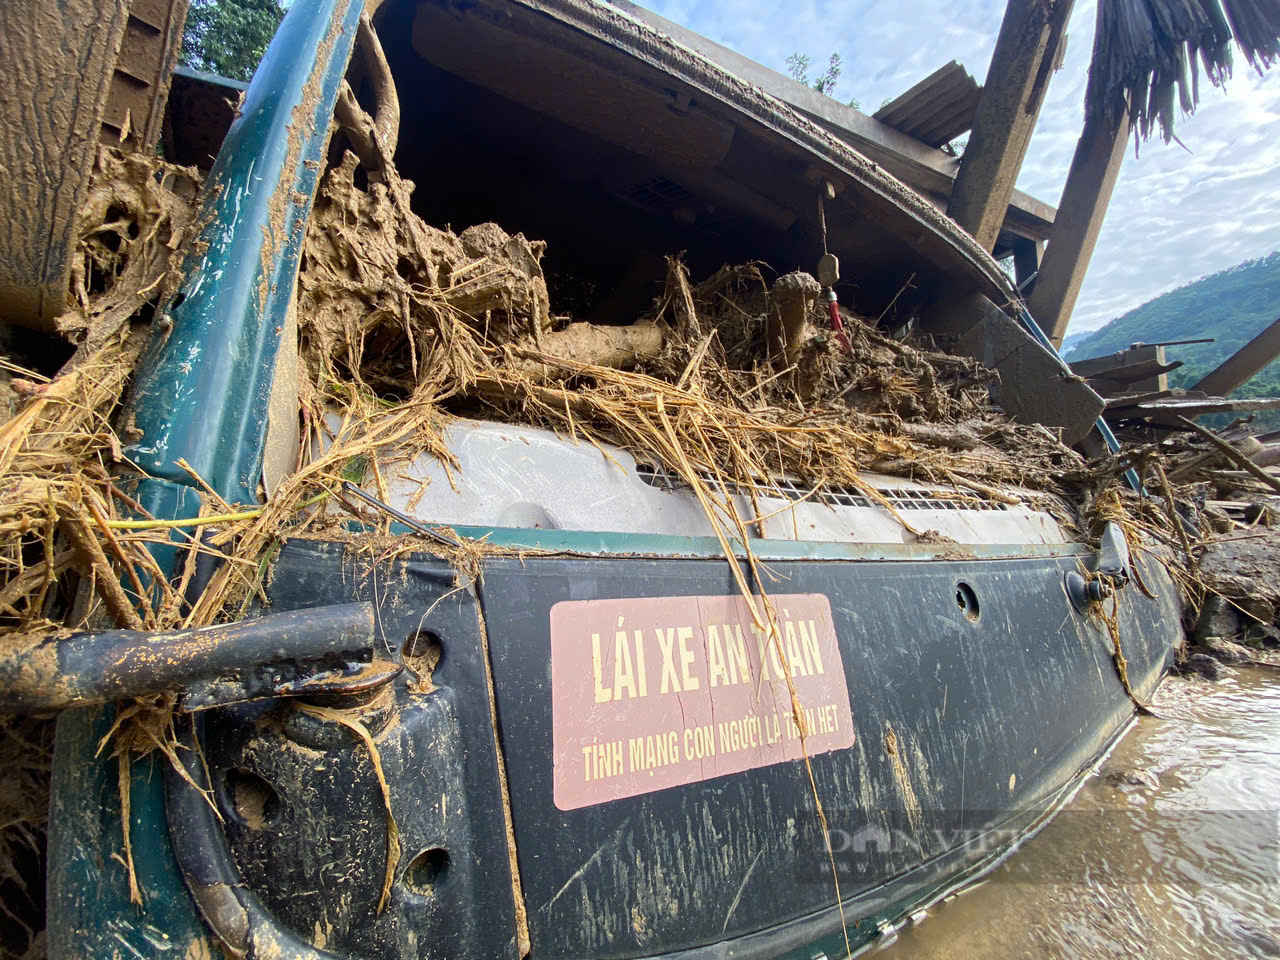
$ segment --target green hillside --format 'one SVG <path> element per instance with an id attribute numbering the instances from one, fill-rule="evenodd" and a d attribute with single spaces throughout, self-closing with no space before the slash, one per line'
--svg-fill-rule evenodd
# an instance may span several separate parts
<path id="1" fill-rule="evenodd" d="M 1171 387 L 1189 387 L 1280 316 L 1280 250 L 1266 257 L 1245 262 L 1227 270 L 1202 278 L 1162 295 L 1121 316 L 1073 345 L 1065 354 L 1068 361 L 1114 353 L 1140 341 L 1147 343 L 1211 337 L 1214 343 L 1166 348 L 1169 360 L 1183 360 L 1184 366 L 1168 375 Z M 1280 396 L 1280 360 L 1272 362 L 1232 396 Z M 1258 421 L 1280 427 L 1280 412 L 1274 411 L 1258 415 Z"/>

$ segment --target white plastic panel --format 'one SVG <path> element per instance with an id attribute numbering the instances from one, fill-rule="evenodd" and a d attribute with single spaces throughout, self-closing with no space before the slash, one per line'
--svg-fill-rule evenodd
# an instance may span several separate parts
<path id="1" fill-rule="evenodd" d="M 426 522 L 454 525 L 555 529 L 696 536 L 711 536 L 714 531 L 692 491 L 660 468 L 640 463 L 621 449 L 606 447 L 607 457 L 592 443 L 574 443 L 547 430 L 479 421 L 458 420 L 446 429 L 446 439 L 461 468 L 448 470 L 435 458 L 424 454 L 411 461 L 389 455 L 381 462 L 391 506 Z M 882 493 L 917 531 L 933 530 L 962 544 L 1056 544 L 1069 542 L 1056 520 L 1042 508 L 1045 496 L 1011 488 L 1008 492 L 1024 499 L 1023 506 L 1006 505 L 966 491 L 920 485 L 896 478 L 864 473 L 865 481 Z M 874 543 L 910 543 L 916 539 L 885 509 L 852 490 L 823 490 L 823 501 L 793 502 L 809 490 L 801 481 L 782 481 L 783 492 L 760 493 L 759 505 L 768 539 Z M 736 488 L 731 494 L 740 517 L 755 515 L 748 495 Z"/>

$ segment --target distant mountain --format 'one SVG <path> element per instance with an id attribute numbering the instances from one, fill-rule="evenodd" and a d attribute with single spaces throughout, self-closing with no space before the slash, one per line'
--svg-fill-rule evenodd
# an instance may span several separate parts
<path id="1" fill-rule="evenodd" d="M 1098 331 L 1094 330 L 1070 334 L 1064 337 L 1060 352 L 1065 356 L 1071 353 L 1075 346 L 1085 339 L 1094 335 Z"/>
<path id="2" fill-rule="evenodd" d="M 1069 348 L 1064 340 L 1064 356 L 1071 361 L 1118 352 L 1139 341 L 1148 343 L 1213 337 L 1214 343 L 1165 348 L 1169 360 L 1182 360 L 1185 365 L 1169 375 L 1170 386 L 1188 388 L 1280 316 L 1280 250 L 1266 257 L 1245 262 L 1224 271 L 1196 280 L 1147 302 L 1093 332 L 1078 337 Z M 1280 396 L 1280 361 L 1273 362 L 1232 395 L 1236 396 Z M 1259 421 L 1280 423 L 1280 415 L 1259 415 Z"/>

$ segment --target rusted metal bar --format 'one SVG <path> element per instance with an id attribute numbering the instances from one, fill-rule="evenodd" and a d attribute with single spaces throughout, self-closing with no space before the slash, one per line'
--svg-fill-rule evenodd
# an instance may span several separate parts
<path id="1" fill-rule="evenodd" d="M 372 660 L 375 623 L 372 603 L 360 602 L 275 614 L 213 627 L 157 633 L 128 630 L 79 635 L 10 648 L 0 654 L 0 712 L 43 711 L 165 692 L 178 692 L 180 709 L 192 710 L 263 697 L 355 691 L 392 678 L 401 668 Z"/>
<path id="2" fill-rule="evenodd" d="M 350 481 L 344 481 L 343 486 L 345 492 L 360 499 L 391 517 L 402 524 L 429 538 L 449 547 L 459 547 L 464 544 L 449 527 L 432 528 L 384 503 L 366 492 Z"/>

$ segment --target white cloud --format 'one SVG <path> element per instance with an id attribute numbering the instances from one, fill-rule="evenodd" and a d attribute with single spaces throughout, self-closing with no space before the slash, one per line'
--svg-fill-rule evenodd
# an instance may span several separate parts
<path id="1" fill-rule="evenodd" d="M 1152 141 L 1126 158 L 1072 319 L 1071 332 L 1092 329 L 1171 288 L 1280 248 L 1280 67 L 1260 78 L 1237 53 L 1235 75 L 1221 90 L 1202 81 L 1200 109 L 1178 123 L 1176 132 L 1188 149 Z M 846 0 L 802 0 L 786 5 L 746 0 L 716 4 L 694 0 L 642 0 L 659 13 L 773 68 L 785 71 L 785 59 L 791 52 L 806 52 L 817 67 L 833 52 L 840 52 L 844 67 L 836 94 L 843 101 L 855 96 L 869 113 L 951 59 L 960 60 L 980 82 L 984 79 L 1004 12 L 1006 0 Z M 1096 1 L 1076 0 L 1064 67 L 1053 79 L 1017 186 L 1050 204 L 1058 201 L 1082 123 L 1084 94 L 1093 37 Z"/>

